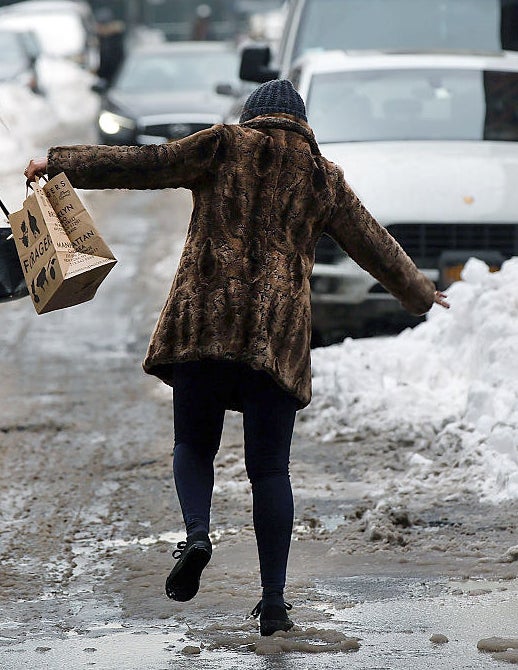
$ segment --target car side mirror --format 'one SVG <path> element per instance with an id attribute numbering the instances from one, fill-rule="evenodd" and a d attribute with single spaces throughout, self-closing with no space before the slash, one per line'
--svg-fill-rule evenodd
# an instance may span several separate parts
<path id="1" fill-rule="evenodd" d="M 265 45 L 255 45 L 244 47 L 242 51 L 239 75 L 240 79 L 246 81 L 252 81 L 262 83 L 278 78 L 279 74 L 279 70 L 270 67 L 271 55 L 271 50 L 269 46 Z"/>
<path id="2" fill-rule="evenodd" d="M 218 95 L 227 96 L 235 96 L 236 92 L 234 88 L 231 84 L 227 83 L 221 83 L 216 85 L 215 90 Z"/>
<path id="3" fill-rule="evenodd" d="M 108 84 L 107 80 L 99 78 L 92 84 L 91 89 L 94 93 L 101 94 L 105 93 L 108 88 Z"/>

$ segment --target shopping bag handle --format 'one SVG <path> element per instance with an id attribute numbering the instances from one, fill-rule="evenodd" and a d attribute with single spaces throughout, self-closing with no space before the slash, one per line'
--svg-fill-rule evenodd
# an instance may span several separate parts
<path id="1" fill-rule="evenodd" d="M 0 198 L 0 207 L 7 218 L 7 222 L 8 221 L 10 213 Z M 8 240 L 12 238 L 12 232 L 6 239 Z"/>
<path id="2" fill-rule="evenodd" d="M 0 198 L 0 207 L 7 218 L 10 214 L 9 212 L 4 204 Z"/>
<path id="3" fill-rule="evenodd" d="M 38 179 L 33 179 L 32 181 L 29 179 L 26 180 L 26 196 L 30 187 L 32 191 L 32 183 L 37 182 L 35 183 L 39 183 L 39 179 L 41 178 L 46 182 L 48 182 L 48 178 L 43 175 L 42 175 L 37 178 Z"/>

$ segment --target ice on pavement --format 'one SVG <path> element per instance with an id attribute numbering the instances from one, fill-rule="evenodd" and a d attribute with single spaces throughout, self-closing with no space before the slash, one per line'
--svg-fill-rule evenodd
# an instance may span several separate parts
<path id="1" fill-rule="evenodd" d="M 303 413 L 300 429 L 329 442 L 338 437 L 360 431 L 388 434 L 405 441 L 412 440 L 415 446 L 404 477 L 398 476 L 397 485 L 411 491 L 413 487 L 434 487 L 440 498 L 442 485 L 451 484 L 453 469 L 457 483 L 460 479 L 486 500 L 497 501 L 518 496 L 518 257 L 506 262 L 500 272 L 492 274 L 484 263 L 473 259 L 464 267 L 463 280 L 449 288 L 450 311 L 434 306 L 426 322 L 395 337 L 352 340 L 313 351 L 313 402 Z M 9 187 L 39 146 L 47 146 L 46 139 L 55 136 L 60 128 L 93 121 L 98 102 L 91 90 L 92 76 L 71 63 L 55 61 L 42 64 L 42 76 L 47 92 L 46 97 L 37 96 L 15 85 L 3 85 L 0 89 L 0 172 L 2 198 L 10 198 Z"/>

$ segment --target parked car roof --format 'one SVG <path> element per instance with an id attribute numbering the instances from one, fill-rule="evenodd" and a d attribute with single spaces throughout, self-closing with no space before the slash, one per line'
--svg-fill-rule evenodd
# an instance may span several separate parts
<path id="1" fill-rule="evenodd" d="M 93 71 L 98 67 L 98 44 L 95 32 L 95 23 L 91 9 L 86 2 L 71 0 L 25 0 L 20 2 L 0 8 L 0 28 L 31 30 L 37 35 L 43 52 L 47 55 L 70 58 Z"/>

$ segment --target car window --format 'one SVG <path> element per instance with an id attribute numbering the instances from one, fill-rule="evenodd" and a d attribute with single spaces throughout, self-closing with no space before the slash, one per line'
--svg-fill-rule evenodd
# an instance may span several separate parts
<path id="1" fill-rule="evenodd" d="M 19 38 L 16 34 L 5 31 L 0 31 L 0 51 L 2 64 L 14 65 L 27 60 L 27 57 L 21 44 Z"/>
<path id="2" fill-rule="evenodd" d="M 202 53 L 197 52 L 185 53 L 136 54 L 129 56 L 116 80 L 115 87 L 119 90 L 127 92 L 140 91 L 165 91 L 213 90 L 217 83 L 231 83 L 238 82 L 238 57 L 235 52 L 220 52 Z"/>
<path id="3" fill-rule="evenodd" d="M 425 51 L 443 49 L 493 51 L 518 49 L 518 0 L 306 0 L 298 32 L 292 61 L 309 50 L 322 48 L 331 49 L 349 49 L 414 50 Z"/>
<path id="4" fill-rule="evenodd" d="M 492 140 L 518 141 L 518 73 L 453 69 L 406 69 L 396 70 L 380 69 L 373 70 L 319 74 L 313 77 L 307 99 L 308 118 L 319 142 L 422 140 Z"/>

